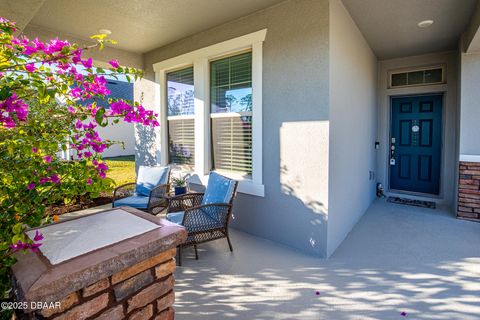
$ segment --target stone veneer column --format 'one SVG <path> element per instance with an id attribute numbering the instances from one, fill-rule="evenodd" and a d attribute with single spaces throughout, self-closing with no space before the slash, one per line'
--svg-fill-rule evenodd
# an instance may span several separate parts
<path id="1" fill-rule="evenodd" d="M 480 163 L 460 161 L 459 166 L 458 200 L 457 217 L 472 220 L 480 221 Z"/>
<path id="2" fill-rule="evenodd" d="M 77 257 L 57 265 L 52 265 L 40 254 L 29 253 L 23 257 L 19 256 L 19 260 L 13 269 L 16 285 L 17 302 L 59 302 L 55 308 L 36 309 L 31 307 L 19 316 L 31 319 L 51 319 L 60 320 L 101 319 L 109 320 L 124 319 L 138 320 L 142 319 L 161 320 L 174 320 L 174 278 L 176 246 L 186 239 L 185 229 L 164 220 L 130 208 L 121 209 L 161 225 L 159 228 Z"/>

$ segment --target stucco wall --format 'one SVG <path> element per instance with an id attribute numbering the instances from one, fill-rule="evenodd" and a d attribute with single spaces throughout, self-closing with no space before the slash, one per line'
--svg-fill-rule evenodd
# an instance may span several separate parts
<path id="1" fill-rule="evenodd" d="M 480 117 L 480 92 L 479 88 L 480 78 L 480 54 L 461 54 L 461 82 L 460 103 L 461 107 L 460 112 L 460 155 L 475 155 L 480 156 L 480 125 L 479 121 Z"/>
<path id="2" fill-rule="evenodd" d="M 455 188 L 458 159 L 456 147 L 457 133 L 457 114 L 458 56 L 457 52 L 442 52 L 416 56 L 380 61 L 378 71 L 378 140 L 380 144 L 380 148 L 377 153 L 377 177 L 387 190 L 387 195 L 400 195 L 388 191 L 389 181 L 389 167 L 388 163 L 390 122 L 390 97 L 406 95 L 440 93 L 444 93 L 443 118 L 442 157 L 441 162 L 440 195 L 436 197 L 409 196 L 419 199 L 432 200 L 453 207 L 456 194 Z M 394 70 L 436 65 L 446 65 L 446 84 L 398 88 L 388 88 L 388 71 Z"/>
<path id="3" fill-rule="evenodd" d="M 375 179 L 368 173 L 375 170 L 376 162 L 374 144 L 376 136 L 376 94 L 377 60 L 368 44 L 340 0 L 331 0 L 330 5 L 330 110 L 329 197 L 327 254 L 331 255 L 367 209 L 375 197 Z"/>
<path id="4" fill-rule="evenodd" d="M 234 208 L 233 227 L 263 237 L 274 240 L 319 256 L 326 256 L 326 216 L 328 205 L 328 102 L 328 57 L 329 25 L 328 0 L 289 0 L 242 18 L 197 34 L 146 54 L 144 62 L 147 78 L 154 80 L 152 64 L 204 47 L 266 28 L 268 29 L 263 49 L 263 183 L 265 187 L 265 197 L 259 197 L 239 193 Z M 147 158 L 144 154 L 139 154 L 137 158 Z"/>

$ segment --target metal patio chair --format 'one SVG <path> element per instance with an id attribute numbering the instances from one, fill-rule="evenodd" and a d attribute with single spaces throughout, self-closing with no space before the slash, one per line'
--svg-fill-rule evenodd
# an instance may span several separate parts
<path id="1" fill-rule="evenodd" d="M 159 211 L 167 207 L 168 202 L 166 198 L 169 191 L 170 169 L 168 166 L 164 167 L 156 166 L 140 166 L 138 172 L 136 182 L 128 183 L 117 187 L 114 191 L 112 207 L 129 206 L 153 214 L 155 209 L 160 209 Z"/>
<path id="2" fill-rule="evenodd" d="M 187 229 L 188 235 L 186 242 L 178 247 L 178 261 L 181 266 L 181 248 L 194 245 L 195 253 L 195 258 L 198 259 L 197 245 L 202 243 L 219 239 L 226 238 L 231 252 L 233 249 L 229 236 L 228 227 L 232 212 L 232 206 L 235 195 L 238 182 L 213 172 L 210 172 L 208 183 L 205 193 L 189 193 L 169 198 L 167 213 L 167 220 L 183 226 Z"/>

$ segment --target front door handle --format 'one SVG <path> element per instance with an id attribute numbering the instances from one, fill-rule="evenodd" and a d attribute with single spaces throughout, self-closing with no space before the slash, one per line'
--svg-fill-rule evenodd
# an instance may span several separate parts
<path id="1" fill-rule="evenodd" d="M 393 166 L 395 165 L 395 148 L 396 138 L 394 137 L 391 138 L 390 149 L 390 165 Z"/>

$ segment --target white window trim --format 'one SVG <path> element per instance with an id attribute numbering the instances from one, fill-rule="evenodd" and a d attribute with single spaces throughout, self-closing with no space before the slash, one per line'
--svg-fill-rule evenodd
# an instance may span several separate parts
<path id="1" fill-rule="evenodd" d="M 160 112 L 160 123 L 165 124 L 167 120 L 167 100 L 166 73 L 172 70 L 193 65 L 194 69 L 195 147 L 195 179 L 189 182 L 206 185 L 211 164 L 210 127 L 210 85 L 209 81 L 210 71 L 209 64 L 212 59 L 227 55 L 232 55 L 243 50 L 250 49 L 252 54 L 252 179 L 239 179 L 238 191 L 245 193 L 264 197 L 263 172 L 262 123 L 262 89 L 263 43 L 266 37 L 267 29 L 262 30 L 206 47 L 166 60 L 154 64 L 155 78 L 160 88 L 159 108 Z M 157 147 L 160 151 L 160 165 L 168 165 L 168 134 L 166 126 L 161 124 L 160 142 Z"/>

